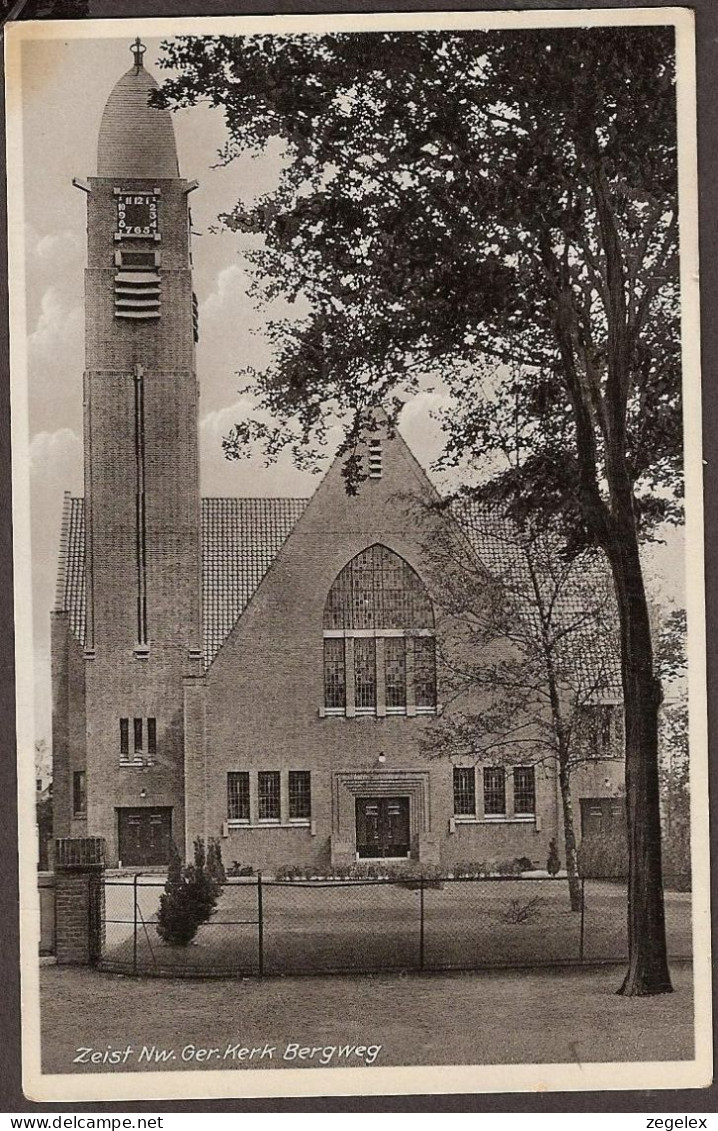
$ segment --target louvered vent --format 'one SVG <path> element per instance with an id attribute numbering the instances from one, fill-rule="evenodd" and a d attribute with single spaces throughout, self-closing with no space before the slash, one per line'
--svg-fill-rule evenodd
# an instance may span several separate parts
<path id="1" fill-rule="evenodd" d="M 381 478 L 383 469 L 382 462 L 382 448 L 381 441 L 373 439 L 369 441 L 368 465 L 369 475 L 370 478 Z"/>
<path id="2" fill-rule="evenodd" d="M 115 274 L 114 293 L 115 314 L 117 318 L 136 320 L 158 319 L 160 315 L 160 289 L 159 254 L 154 252 L 138 252 L 118 251 L 115 258 L 118 269 Z"/>

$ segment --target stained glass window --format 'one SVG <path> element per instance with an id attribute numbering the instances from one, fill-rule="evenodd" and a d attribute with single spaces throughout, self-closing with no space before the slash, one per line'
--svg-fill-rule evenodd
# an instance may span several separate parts
<path id="1" fill-rule="evenodd" d="M 347 564 L 338 576 L 330 589 L 324 613 L 324 629 L 393 629 L 434 628 L 433 612 L 423 584 L 417 574 L 403 559 L 383 545 L 375 544 L 359 554 Z"/>
<path id="2" fill-rule="evenodd" d="M 325 706 L 330 709 L 345 709 L 346 702 L 345 639 L 341 638 L 324 638 L 324 672 Z"/>
<path id="3" fill-rule="evenodd" d="M 406 676 L 406 641 L 404 637 L 387 637 L 384 642 L 385 658 L 385 682 L 386 704 L 388 709 L 405 708 L 407 699 Z"/>
<path id="4" fill-rule="evenodd" d="M 417 708 L 434 708 L 436 704 L 436 669 L 435 642 L 434 637 L 414 637 L 414 677 L 415 699 Z"/>
<path id="5" fill-rule="evenodd" d="M 354 658 L 355 700 L 357 709 L 376 709 L 376 642 L 374 638 L 361 637 L 354 640 Z"/>
<path id="6" fill-rule="evenodd" d="M 418 711 L 433 711 L 436 707 L 436 667 L 433 635 L 434 625 L 433 610 L 421 578 L 406 561 L 385 546 L 377 543 L 356 555 L 338 575 L 329 592 L 324 611 L 324 665 L 325 709 L 331 713 L 343 713 L 347 708 L 362 713 L 385 710 L 394 713 L 413 713 L 408 704 L 415 704 Z M 377 641 L 381 637 L 383 653 L 377 650 Z M 347 686 L 349 693 L 351 708 L 347 705 Z"/>

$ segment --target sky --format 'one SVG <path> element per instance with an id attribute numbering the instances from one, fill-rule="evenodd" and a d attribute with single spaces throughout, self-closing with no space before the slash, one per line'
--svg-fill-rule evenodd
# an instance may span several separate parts
<path id="1" fill-rule="evenodd" d="M 49 613 L 53 606 L 63 491 L 82 495 L 82 379 L 84 364 L 85 193 L 72 186 L 72 177 L 86 178 L 96 173 L 96 146 L 102 110 L 113 85 L 132 64 L 129 39 L 37 40 L 22 44 L 23 144 L 33 603 L 36 737 L 50 743 Z M 203 105 L 174 114 L 181 175 L 200 184 L 192 196 L 194 287 L 199 302 L 200 332 L 196 361 L 200 385 L 200 466 L 202 494 L 235 496 L 310 495 L 317 485 L 317 476 L 293 468 L 288 455 L 268 468 L 259 457 L 230 463 L 224 458 L 221 442 L 233 424 L 251 414 L 252 401 L 238 392 L 244 380 L 236 372 L 246 365 L 262 370 L 272 354 L 262 329 L 268 319 L 285 313 L 281 302 L 259 311 L 247 297 L 249 278 L 245 254 L 253 237 L 211 230 L 221 212 L 228 211 L 239 198 L 248 202 L 274 185 L 282 159 L 279 149 L 241 157 L 225 167 L 216 166 L 225 135 L 222 113 Z M 428 471 L 442 449 L 441 430 L 431 413 L 450 403 L 440 387 L 420 394 L 404 408 L 399 430 Z M 668 531 L 665 544 L 648 550 L 645 557 L 650 593 L 659 604 L 683 604 L 683 543 L 681 531 Z M 160 82 L 165 74 L 156 65 L 161 41 L 147 38 L 145 65 Z M 447 482 L 432 473 L 439 489 Z"/>

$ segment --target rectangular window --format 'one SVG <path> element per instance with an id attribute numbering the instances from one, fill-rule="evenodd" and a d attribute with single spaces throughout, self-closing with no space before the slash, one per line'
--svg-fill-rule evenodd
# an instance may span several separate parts
<path id="1" fill-rule="evenodd" d="M 248 822 L 250 818 L 250 799 L 249 772 L 228 772 L 227 777 L 227 815 L 229 820 L 239 820 Z"/>
<path id="2" fill-rule="evenodd" d="M 414 637 L 414 679 L 415 701 L 417 708 L 436 708 L 436 671 L 435 644 L 434 637 Z"/>
<path id="3" fill-rule="evenodd" d="M 621 730 L 619 720 L 619 710 L 615 704 L 600 704 L 594 703 L 580 706 L 578 716 L 578 728 L 580 740 L 583 748 L 584 756 L 597 759 L 611 758 L 622 754 Z"/>
<path id="4" fill-rule="evenodd" d="M 385 654 L 385 675 L 386 705 L 388 709 L 399 709 L 406 708 L 406 642 L 404 637 L 387 637 L 384 642 Z"/>
<path id="5" fill-rule="evenodd" d="M 280 808 L 280 773 L 273 771 L 264 771 L 258 773 L 258 814 L 259 820 L 268 820 L 279 821 L 281 813 Z"/>
<path id="6" fill-rule="evenodd" d="M 454 814 L 458 816 L 476 816 L 476 784 L 474 767 L 453 767 Z"/>
<path id="7" fill-rule="evenodd" d="M 355 694 L 356 710 L 367 710 L 376 709 L 376 650 L 374 638 L 357 637 L 354 642 Z"/>
<path id="8" fill-rule="evenodd" d="M 513 773 L 514 803 L 514 811 L 516 815 L 534 815 L 536 806 L 535 787 L 535 772 L 534 767 L 515 767 Z"/>
<path id="9" fill-rule="evenodd" d="M 484 799 L 484 816 L 504 816 L 506 812 L 506 796 L 505 771 L 503 767 L 486 767 L 483 771 Z"/>
<path id="10" fill-rule="evenodd" d="M 120 718 L 120 757 L 121 761 L 129 761 L 129 718 Z"/>
<path id="11" fill-rule="evenodd" d="M 346 701 L 345 654 L 345 642 L 343 638 L 324 638 L 324 673 L 325 707 L 329 709 L 345 709 Z"/>
<path id="12" fill-rule="evenodd" d="M 156 722 L 156 718 L 147 718 L 147 749 L 148 757 L 153 759 L 156 755 L 157 743 L 156 737 L 157 733 Z"/>
<path id="13" fill-rule="evenodd" d="M 311 787 L 309 771 L 289 771 L 288 780 L 289 804 L 289 819 L 309 819 L 311 814 Z"/>
<path id="14" fill-rule="evenodd" d="M 143 749 L 143 718 L 134 718 L 134 750 L 135 758 L 141 757 Z"/>
<path id="15" fill-rule="evenodd" d="M 85 771 L 75 771 L 73 774 L 73 815 L 76 817 L 82 817 L 86 816 L 86 776 Z"/>

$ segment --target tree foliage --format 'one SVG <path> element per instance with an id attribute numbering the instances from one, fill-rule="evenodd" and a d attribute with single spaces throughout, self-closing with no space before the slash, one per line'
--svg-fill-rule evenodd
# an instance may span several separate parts
<path id="1" fill-rule="evenodd" d="M 432 755 L 469 758 L 494 765 L 534 767 L 537 773 L 548 770 L 558 781 L 562 806 L 564 848 L 572 909 L 579 910 L 581 903 L 572 785 L 573 773 L 582 766 L 616 758 L 623 745 L 620 702 L 620 648 L 616 603 L 604 558 L 588 551 L 573 558 L 555 533 L 531 526 L 527 521 L 520 529 L 496 512 L 462 501 L 450 506 L 467 537 L 456 537 L 447 526 L 425 521 L 424 558 L 442 616 L 438 629 L 442 708 L 439 724 L 428 729 L 422 747 Z M 414 509 L 419 522 L 423 511 Z"/>
<path id="2" fill-rule="evenodd" d="M 517 364 L 524 403 L 521 461 L 492 480 L 492 492 L 511 500 L 516 510 L 560 513 L 575 540 L 596 541 L 584 508 L 589 505 L 598 525 L 611 515 L 606 463 L 613 447 L 624 452 L 643 528 L 675 513 L 680 487 L 681 438 L 676 260 L 677 232 L 672 31 L 661 27 L 510 31 L 181 38 L 165 46 L 165 61 L 180 71 L 163 89 L 171 106 L 207 100 L 225 112 L 229 136 L 223 159 L 282 140 L 284 161 L 276 189 L 248 204 L 239 201 L 223 218 L 228 228 L 261 235 L 261 249 L 253 251 L 258 291 L 265 299 L 281 294 L 310 313 L 273 326 L 276 362 L 253 381 L 256 393 L 275 423 L 238 426 L 227 446 L 239 455 L 249 437 L 261 433 L 271 452 L 323 436 L 334 411 L 355 421 L 370 403 L 392 408 L 429 378 L 441 375 L 465 408 L 448 429 L 448 454 L 485 458 L 494 415 L 513 410 L 503 393 L 515 385 Z M 488 410 L 476 396 L 476 366 L 492 360 L 511 369 L 495 371 L 496 397 Z"/>

